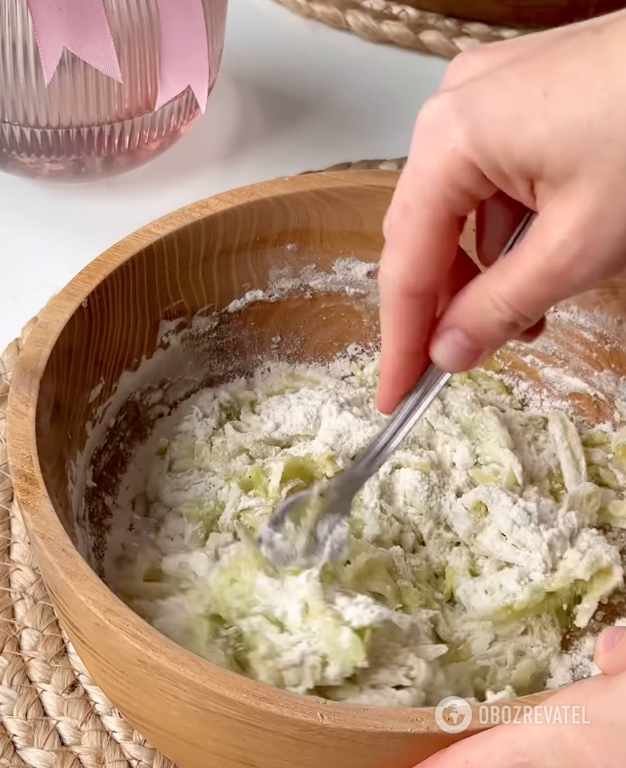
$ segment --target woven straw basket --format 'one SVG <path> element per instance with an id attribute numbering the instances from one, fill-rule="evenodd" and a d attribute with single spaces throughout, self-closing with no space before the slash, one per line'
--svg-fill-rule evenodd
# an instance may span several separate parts
<path id="1" fill-rule="evenodd" d="M 371 42 L 385 43 L 449 58 L 480 44 L 506 40 L 537 29 L 565 24 L 623 8 L 625 4 L 619 0 L 496 0 L 406 0 L 402 3 L 385 0 L 274 0 L 299 15 L 319 21 L 334 28 L 348 30 Z"/>

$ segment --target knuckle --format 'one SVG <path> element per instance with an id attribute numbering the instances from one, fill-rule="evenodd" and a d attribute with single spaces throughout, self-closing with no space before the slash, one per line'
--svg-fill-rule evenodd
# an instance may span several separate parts
<path id="1" fill-rule="evenodd" d="M 412 220 L 411 201 L 405 197 L 399 196 L 394 200 L 385 217 L 383 223 L 383 236 L 386 244 L 392 244 L 396 241 L 401 241 L 406 233 L 406 227 Z M 384 248 L 382 260 L 385 261 L 388 256 L 388 249 Z"/>
<path id="2" fill-rule="evenodd" d="M 408 162 L 400 177 L 391 202 L 382 223 L 382 230 L 384 239 L 387 244 L 394 239 L 401 239 L 406 232 L 407 223 L 409 227 L 414 218 L 413 207 L 416 198 L 415 175 L 410 157 Z M 386 252 L 386 248 L 383 252 L 383 258 Z"/>
<path id="3" fill-rule="evenodd" d="M 475 48 L 463 52 L 459 54 L 451 61 L 446 70 L 442 83 L 444 89 L 457 87 L 471 79 L 476 75 L 483 71 L 486 65 L 486 60 L 490 57 L 490 53 L 487 48 Z"/>
<path id="4" fill-rule="evenodd" d="M 383 222 L 382 229 L 383 233 L 383 237 L 385 241 L 389 240 L 391 232 L 393 228 L 393 224 L 392 213 L 388 212 L 385 216 Z M 382 259 L 384 260 L 384 250 Z"/>
<path id="5" fill-rule="evenodd" d="M 541 314 L 534 314 L 521 308 L 519 304 L 506 295 L 502 290 L 495 290 L 491 292 L 489 299 L 491 306 L 492 313 L 495 317 L 500 330 L 509 338 L 513 338 L 517 335 L 536 325 L 541 318 Z"/>
<path id="6" fill-rule="evenodd" d="M 434 275 L 425 280 L 418 278 L 414 269 L 408 268 L 406 263 L 398 260 L 389 259 L 382 259 L 379 266 L 377 278 L 381 293 L 381 298 L 390 306 L 394 305 L 399 301 L 411 300 L 417 308 L 428 309 L 433 305 L 437 305 L 440 300 L 440 293 L 438 289 L 438 284 Z"/>
<path id="7" fill-rule="evenodd" d="M 401 266 L 397 262 L 386 257 L 382 259 L 379 266 L 377 278 L 380 287 L 387 292 L 395 294 L 402 291 L 406 283 L 403 278 Z"/>
<path id="8" fill-rule="evenodd" d="M 377 276 L 378 282 L 381 287 L 392 289 L 397 287 L 399 281 L 398 278 L 398 274 L 394 264 L 390 263 L 389 256 L 382 258 L 380 262 Z"/>
<path id="9" fill-rule="evenodd" d="M 426 147 L 430 149 L 430 156 L 437 157 L 440 152 L 447 152 L 451 147 L 457 154 L 466 155 L 473 143 L 472 137 L 476 130 L 474 123 L 476 122 L 475 111 L 468 107 L 471 102 L 471 95 L 461 88 L 461 90 L 441 91 L 426 101 L 418 116 L 413 137 L 413 147 Z"/>
<path id="10" fill-rule="evenodd" d="M 416 123 L 415 132 L 417 134 L 423 133 L 439 135 L 440 131 L 447 126 L 451 111 L 453 107 L 453 98 L 449 92 L 439 92 L 427 99 L 419 111 Z"/>

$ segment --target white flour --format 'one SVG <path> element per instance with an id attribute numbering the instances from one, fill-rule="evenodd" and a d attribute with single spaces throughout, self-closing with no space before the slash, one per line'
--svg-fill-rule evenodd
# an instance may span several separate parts
<path id="1" fill-rule="evenodd" d="M 620 461 L 624 445 L 609 429 L 584 435 L 564 413 L 523 409 L 498 376 L 480 372 L 456 377 L 401 448 L 367 484 L 355 502 L 350 555 L 346 562 L 301 571 L 276 569 L 264 561 L 254 543 L 261 526 L 286 494 L 331 476 L 351 462 L 385 421 L 373 406 L 378 366 L 355 348 L 329 366 L 296 368 L 278 365 L 259 370 L 254 377 L 201 393 L 170 419 L 157 447 L 149 443 L 141 454 L 153 464 L 143 490 L 143 507 L 134 520 L 135 537 L 126 544 L 108 580 L 118 593 L 159 630 L 195 653 L 263 682 L 300 693 L 311 693 L 350 703 L 432 705 L 448 694 L 482 701 L 495 695 L 520 695 L 565 678 L 564 668 L 585 672 L 560 656 L 562 635 L 569 626 L 585 627 L 598 604 L 623 581 L 619 551 L 594 527 L 604 521 L 624 526 L 626 481 Z M 254 293 L 244 301 L 268 300 Z"/>
<path id="2" fill-rule="evenodd" d="M 295 276 L 283 270 L 275 270 L 270 276 L 270 286 L 264 291 L 258 289 L 249 291 L 241 298 L 230 303 L 225 310 L 231 313 L 239 311 L 255 303 L 278 301 L 297 290 L 306 290 L 316 293 L 331 293 L 344 292 L 350 295 L 372 296 L 372 276 L 379 266 L 375 263 L 362 261 L 352 258 L 343 258 L 336 261 L 330 273 L 320 272 L 312 265 L 305 267 L 299 275 Z"/>
<path id="3" fill-rule="evenodd" d="M 550 666 L 550 676 L 546 685 L 546 689 L 557 689 L 571 684 L 576 681 L 588 678 L 601 672 L 593 660 L 596 637 L 588 636 L 580 640 L 574 648 L 567 652 L 554 657 Z"/>

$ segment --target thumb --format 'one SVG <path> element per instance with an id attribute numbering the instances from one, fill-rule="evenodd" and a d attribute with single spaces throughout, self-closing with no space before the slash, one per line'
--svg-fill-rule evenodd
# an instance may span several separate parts
<path id="1" fill-rule="evenodd" d="M 604 674 L 609 675 L 615 675 L 626 672 L 626 628 L 615 627 L 611 627 L 602 632 L 597 642 L 595 652 L 595 662 Z"/>
<path id="2" fill-rule="evenodd" d="M 543 727 L 533 727 L 532 738 L 529 738 L 528 727 L 516 725 L 502 725 L 458 742 L 421 763 L 415 768 L 522 768 L 555 768 L 559 763 L 555 759 L 554 739 L 551 729 Z"/>
<path id="3" fill-rule="evenodd" d="M 443 369 L 452 372 L 470 369 L 485 360 L 496 349 L 511 339 L 523 337 L 525 331 L 535 325 L 553 305 L 590 287 L 603 266 L 601 246 L 597 249 L 598 258 L 589 258 L 587 237 L 597 229 L 592 223 L 589 227 L 590 216 L 581 215 L 580 207 L 563 202 L 542 211 L 525 237 L 516 249 L 466 286 L 453 300 L 435 332 L 430 351 L 432 360 Z"/>

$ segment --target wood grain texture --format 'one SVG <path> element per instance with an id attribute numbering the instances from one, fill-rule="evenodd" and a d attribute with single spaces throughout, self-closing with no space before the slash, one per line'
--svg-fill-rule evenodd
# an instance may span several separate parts
<path id="1" fill-rule="evenodd" d="M 394 172 L 352 172 L 310 175 L 258 185 L 211 198 L 159 220 L 113 247 L 79 274 L 45 309 L 22 352 L 12 383 L 9 410 L 9 459 L 16 496 L 43 576 L 60 621 L 93 679 L 128 719 L 151 743 L 183 768 L 293 768 L 409 768 L 455 740 L 437 729 L 433 710 L 348 707 L 274 690 L 212 665 L 173 644 L 142 621 L 113 595 L 77 550 L 83 533 L 96 542 L 107 522 L 76 501 L 75 487 L 85 480 L 73 466 L 88 438 L 87 423 L 98 423 L 98 410 L 113 393 L 122 373 L 136 370 L 143 358 L 152 358 L 159 347 L 159 330 L 164 319 L 189 327 L 195 317 L 219 311 L 250 289 L 266 289 L 273 270 L 315 265 L 324 272 L 342 255 L 377 261 L 382 247 L 381 224 L 398 177 Z M 252 367 L 269 351 L 274 336 L 280 335 L 286 353 L 301 360 L 328 358 L 353 341 L 377 341 L 377 306 L 343 293 L 304 298 L 295 294 L 280 302 L 254 304 L 243 313 L 227 314 L 170 374 L 198 380 L 226 374 L 231 364 Z M 604 354 L 598 338 L 574 338 L 566 326 L 552 330 L 564 353 L 554 356 L 555 365 L 567 366 L 577 359 L 581 376 L 603 369 L 626 372 L 626 357 L 615 345 Z M 618 281 L 581 300 L 613 317 L 608 332 L 623 343 L 624 282 Z M 114 442 L 116 431 L 133 430 L 132 419 L 113 421 L 106 440 Z M 534 376 L 522 358 L 509 351 L 507 360 L 524 375 Z M 597 404 L 583 397 L 579 407 L 601 421 Z M 115 474 L 115 451 L 109 451 L 107 468 Z M 96 562 L 99 554 L 87 551 L 84 556 Z M 544 699 L 545 694 L 528 698 L 530 704 Z"/>

